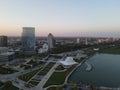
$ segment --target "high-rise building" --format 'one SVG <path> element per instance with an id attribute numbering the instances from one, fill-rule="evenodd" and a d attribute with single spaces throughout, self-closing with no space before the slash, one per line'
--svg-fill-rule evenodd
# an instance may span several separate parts
<path id="1" fill-rule="evenodd" d="M 26 52 L 24 53 L 29 54 L 34 53 L 35 49 L 35 28 L 33 27 L 23 27 L 22 38 L 22 46 L 23 52 Z"/>
<path id="2" fill-rule="evenodd" d="M 0 47 L 7 47 L 7 43 L 8 39 L 7 36 L 0 36 Z"/>
<path id="3" fill-rule="evenodd" d="M 48 47 L 50 51 L 52 48 L 54 48 L 55 44 L 55 40 L 53 35 L 50 33 L 49 34 L 47 39 L 48 43 Z"/>

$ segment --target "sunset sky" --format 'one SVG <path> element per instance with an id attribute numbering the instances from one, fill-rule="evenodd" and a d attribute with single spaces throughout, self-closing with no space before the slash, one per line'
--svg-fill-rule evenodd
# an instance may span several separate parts
<path id="1" fill-rule="evenodd" d="M 0 35 L 15 36 L 21 36 L 22 28 L 23 27 L 35 27 L 36 29 L 36 36 L 47 36 L 49 32 L 50 33 L 51 33 L 55 36 L 104 36 L 109 37 L 113 36 L 116 37 L 120 37 L 120 0 L 0 0 Z"/>

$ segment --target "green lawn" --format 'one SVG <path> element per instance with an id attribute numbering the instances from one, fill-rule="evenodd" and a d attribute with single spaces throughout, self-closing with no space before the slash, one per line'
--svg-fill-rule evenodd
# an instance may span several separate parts
<path id="1" fill-rule="evenodd" d="M 46 83 L 44 87 L 46 87 L 52 85 L 60 85 L 64 83 L 66 76 L 76 67 L 74 66 L 70 68 L 66 71 L 64 72 L 54 72 L 51 76 Z"/>
<path id="2" fill-rule="evenodd" d="M 120 54 L 120 47 L 111 47 L 104 49 L 100 50 L 100 53 L 104 53 L 113 54 Z"/>
<path id="3" fill-rule="evenodd" d="M 74 59 L 75 61 L 76 62 L 81 63 L 82 60 L 78 59 Z"/>
<path id="4" fill-rule="evenodd" d="M 18 90 L 20 89 L 12 85 L 12 82 L 9 81 L 5 83 L 3 88 L 0 89 L 1 90 Z"/>
<path id="5" fill-rule="evenodd" d="M 39 84 L 39 81 L 30 81 L 29 83 L 36 86 Z"/>
<path id="6" fill-rule="evenodd" d="M 4 85 L 1 81 L 0 83 L 0 87 Z"/>
<path id="7" fill-rule="evenodd" d="M 47 82 L 44 87 L 46 87 L 50 85 L 58 85 L 63 84 L 66 77 L 65 73 L 66 75 L 66 72 L 54 72 L 50 78 Z"/>
<path id="8" fill-rule="evenodd" d="M 20 89 L 12 85 L 10 86 L 5 86 L 0 90 L 18 90 Z"/>
<path id="9" fill-rule="evenodd" d="M 38 66 L 36 65 L 40 64 L 36 61 L 31 60 L 31 62 L 30 60 L 27 64 L 34 66 Z"/>
<path id="10" fill-rule="evenodd" d="M 6 68 L 0 67 L 0 74 L 9 74 L 17 72 L 18 71 L 13 70 L 9 68 Z"/>
<path id="11" fill-rule="evenodd" d="M 50 87 L 52 88 L 48 88 L 47 90 L 65 90 L 61 87 Z"/>
<path id="12" fill-rule="evenodd" d="M 57 59 L 61 59 L 63 57 L 61 56 L 53 55 L 53 57 Z"/>
<path id="13" fill-rule="evenodd" d="M 65 68 L 61 65 L 60 65 L 55 69 L 58 70 L 64 70 Z"/>
<path id="14" fill-rule="evenodd" d="M 26 82 L 28 82 L 37 73 L 39 72 L 39 75 L 46 75 L 48 72 L 52 67 L 55 63 L 49 63 L 42 71 L 40 71 L 41 70 L 41 68 L 37 70 L 33 71 L 26 74 L 19 76 L 18 78 Z M 40 71 L 40 72 L 39 71 Z"/>
<path id="15" fill-rule="evenodd" d="M 26 82 L 28 82 L 35 74 L 41 70 L 42 69 L 38 69 L 38 70 L 33 71 L 23 75 L 19 76 L 18 78 Z"/>
<path id="16" fill-rule="evenodd" d="M 39 72 L 39 75 L 46 75 L 53 66 L 55 63 L 49 63 L 43 70 Z"/>

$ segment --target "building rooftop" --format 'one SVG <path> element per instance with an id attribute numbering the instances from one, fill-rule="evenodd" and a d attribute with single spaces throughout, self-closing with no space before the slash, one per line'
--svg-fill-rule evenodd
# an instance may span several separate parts
<path id="1" fill-rule="evenodd" d="M 78 63 L 74 61 L 73 58 L 74 57 L 67 57 L 64 61 L 60 61 L 61 64 L 66 65 L 73 65 Z"/>
<path id="2" fill-rule="evenodd" d="M 13 55 L 15 53 L 13 52 L 4 52 L 6 53 L 1 53 L 0 55 L 7 55 L 5 56 Z"/>

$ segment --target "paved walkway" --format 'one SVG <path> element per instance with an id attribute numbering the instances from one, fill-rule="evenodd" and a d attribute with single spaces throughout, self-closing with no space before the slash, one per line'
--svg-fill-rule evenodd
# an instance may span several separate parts
<path id="1" fill-rule="evenodd" d="M 44 86 L 47 81 L 53 73 L 55 70 L 55 68 L 60 64 L 56 63 L 50 70 L 47 74 L 45 77 L 44 75 L 44 77 L 40 82 L 38 85 L 39 86 L 28 88 L 29 87 L 25 87 L 24 83 L 26 83 L 24 81 L 17 79 L 16 81 L 18 82 L 13 81 L 13 85 L 20 88 L 20 89 L 27 90 L 44 90 L 43 86 Z M 48 64 L 47 62 L 45 66 Z"/>
<path id="2" fill-rule="evenodd" d="M 17 73 L 6 75 L 0 75 L 0 80 L 5 82 L 8 81 L 12 81 L 12 84 L 17 87 L 24 90 L 36 90 L 33 88 L 31 89 L 27 87 L 26 88 L 24 84 L 27 83 L 21 80 L 17 79 L 19 77 L 17 76 L 23 75 L 32 71 L 36 70 L 40 68 L 40 66 L 38 66 L 38 67 L 32 69 L 20 71 L 21 72 L 15 72 Z M 41 66 L 42 67 L 43 67 L 49 63 L 47 63 L 43 66 Z M 36 89 L 39 90 L 41 89 Z"/>
<path id="3" fill-rule="evenodd" d="M 44 77 L 40 82 L 37 87 L 38 88 L 40 88 L 36 90 L 44 90 L 44 88 L 43 87 L 48 80 L 55 70 L 55 68 L 60 64 L 56 63 L 47 74 L 45 77 L 44 75 Z"/>

